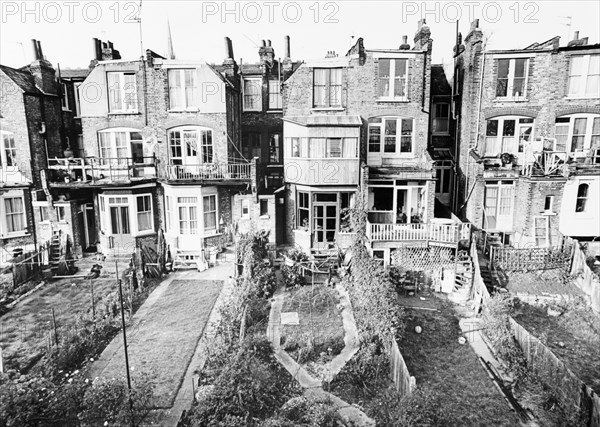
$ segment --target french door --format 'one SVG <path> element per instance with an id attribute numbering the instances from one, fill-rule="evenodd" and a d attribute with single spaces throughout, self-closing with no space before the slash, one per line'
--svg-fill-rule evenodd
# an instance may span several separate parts
<path id="1" fill-rule="evenodd" d="M 314 224 L 313 228 L 314 232 L 314 243 L 313 247 L 316 249 L 321 249 L 329 247 L 329 245 L 334 243 L 337 230 L 337 202 L 315 202 L 313 206 L 314 217 Z"/>

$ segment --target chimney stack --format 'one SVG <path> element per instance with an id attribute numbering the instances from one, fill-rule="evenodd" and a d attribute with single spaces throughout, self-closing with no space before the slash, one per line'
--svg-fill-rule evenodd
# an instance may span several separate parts
<path id="1" fill-rule="evenodd" d="M 261 65 L 267 67 L 267 71 L 273 67 L 275 59 L 274 50 L 271 44 L 271 40 L 262 40 L 262 45 L 259 49 L 259 53 L 260 61 Z"/>
<path id="2" fill-rule="evenodd" d="M 429 26 L 426 25 L 426 19 L 422 19 L 418 21 L 418 29 L 414 37 L 414 41 L 415 45 L 413 50 L 426 50 L 430 49 L 431 43 L 430 44 L 431 38 L 430 40 L 431 32 Z"/>
<path id="3" fill-rule="evenodd" d="M 401 50 L 408 50 L 410 49 L 410 45 L 407 42 L 408 36 L 406 35 L 405 34 L 402 38 L 402 43 L 399 48 Z"/>
<path id="4" fill-rule="evenodd" d="M 587 45 L 588 43 L 588 37 L 583 38 L 579 38 L 580 31 L 575 31 L 574 34 L 574 39 L 568 42 L 567 46 L 569 47 L 576 46 L 580 46 Z"/>
<path id="5" fill-rule="evenodd" d="M 52 94 L 58 94 L 58 86 L 56 77 L 56 73 L 51 63 L 44 58 L 40 40 L 32 39 L 32 43 L 34 56 L 34 61 L 29 65 L 29 69 L 35 80 L 35 84 L 44 92 Z"/>
<path id="6" fill-rule="evenodd" d="M 38 44 L 36 39 L 32 39 L 33 55 L 33 60 L 35 61 L 40 59 L 39 50 Z"/>
<path id="7" fill-rule="evenodd" d="M 291 59 L 290 42 L 290 36 L 286 35 L 284 38 L 284 57 L 282 61 L 282 71 L 284 79 L 291 74 L 293 68 L 293 64 Z"/>
<path id="8" fill-rule="evenodd" d="M 238 66 L 234 59 L 234 55 L 232 42 L 229 37 L 225 37 L 224 40 L 225 43 L 226 57 L 223 62 L 224 70 L 224 74 L 231 77 L 232 76 L 237 75 L 238 71 Z"/>
<path id="9" fill-rule="evenodd" d="M 284 47 L 285 45 L 284 52 L 284 58 L 289 59 L 287 58 L 291 58 L 290 45 L 290 36 L 288 35 L 287 34 L 284 38 Z"/>

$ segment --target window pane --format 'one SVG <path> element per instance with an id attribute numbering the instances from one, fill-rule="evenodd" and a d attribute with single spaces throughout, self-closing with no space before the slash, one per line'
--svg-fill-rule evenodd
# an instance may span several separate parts
<path id="1" fill-rule="evenodd" d="M 315 68 L 313 74 L 313 105 L 316 107 L 324 107 L 328 106 L 327 92 L 328 78 L 328 69 L 319 69 Z"/>
<path id="2" fill-rule="evenodd" d="M 342 156 L 341 144 L 341 139 L 337 138 L 333 139 L 327 139 L 327 157 L 336 158 L 338 158 Z"/>
<path id="3" fill-rule="evenodd" d="M 402 119 L 402 131 L 400 151 L 404 153 L 412 151 L 412 142 L 413 124 L 413 120 L 409 119 Z"/>
<path id="4" fill-rule="evenodd" d="M 487 120 L 486 136 L 497 136 L 498 134 L 498 120 Z"/>
<path id="5" fill-rule="evenodd" d="M 587 125 L 587 118 L 575 118 L 573 126 L 573 133 L 572 140 L 571 151 L 583 151 L 584 147 L 585 134 Z"/>
<path id="6" fill-rule="evenodd" d="M 498 61 L 498 78 L 497 83 L 496 96 L 507 96 L 508 82 L 508 78 L 510 59 L 502 59 Z"/>
<path id="7" fill-rule="evenodd" d="M 335 69 L 330 69 L 330 77 L 329 100 L 329 106 L 341 106 L 342 79 L 342 68 L 337 68 Z"/>
<path id="8" fill-rule="evenodd" d="M 185 77 L 185 95 L 186 107 L 193 107 L 197 105 L 196 98 L 196 71 L 188 69 L 184 71 Z"/>
<path id="9" fill-rule="evenodd" d="M 406 95 L 405 89 L 406 81 L 406 75 L 407 59 L 395 59 L 394 86 L 394 97 L 405 97 Z"/>
<path id="10" fill-rule="evenodd" d="M 385 135 L 384 148 L 384 152 L 396 152 L 396 127 L 397 123 L 395 119 L 389 119 L 385 121 Z"/>
<path id="11" fill-rule="evenodd" d="M 379 61 L 379 96 L 384 97 L 389 96 L 390 67 L 390 59 L 381 58 Z"/>
<path id="12" fill-rule="evenodd" d="M 376 126 L 370 125 L 368 130 L 369 134 L 369 152 L 380 152 L 381 138 L 381 126 Z"/>

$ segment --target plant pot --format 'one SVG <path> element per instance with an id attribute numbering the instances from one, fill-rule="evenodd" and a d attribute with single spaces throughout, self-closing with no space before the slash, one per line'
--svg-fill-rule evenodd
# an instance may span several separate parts
<path id="1" fill-rule="evenodd" d="M 64 149 L 64 154 L 65 158 L 72 158 L 74 153 L 72 149 L 66 149 L 65 151 Z"/>

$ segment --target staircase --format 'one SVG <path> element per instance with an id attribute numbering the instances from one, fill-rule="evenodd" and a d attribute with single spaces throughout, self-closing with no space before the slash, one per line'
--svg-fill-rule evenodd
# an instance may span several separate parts
<path id="1" fill-rule="evenodd" d="M 468 253 L 464 251 L 460 251 L 457 256 L 455 276 L 455 283 L 453 292 L 448 295 L 448 298 L 455 303 L 464 303 L 468 300 L 470 295 L 473 277 L 473 267 L 472 260 Z"/>

